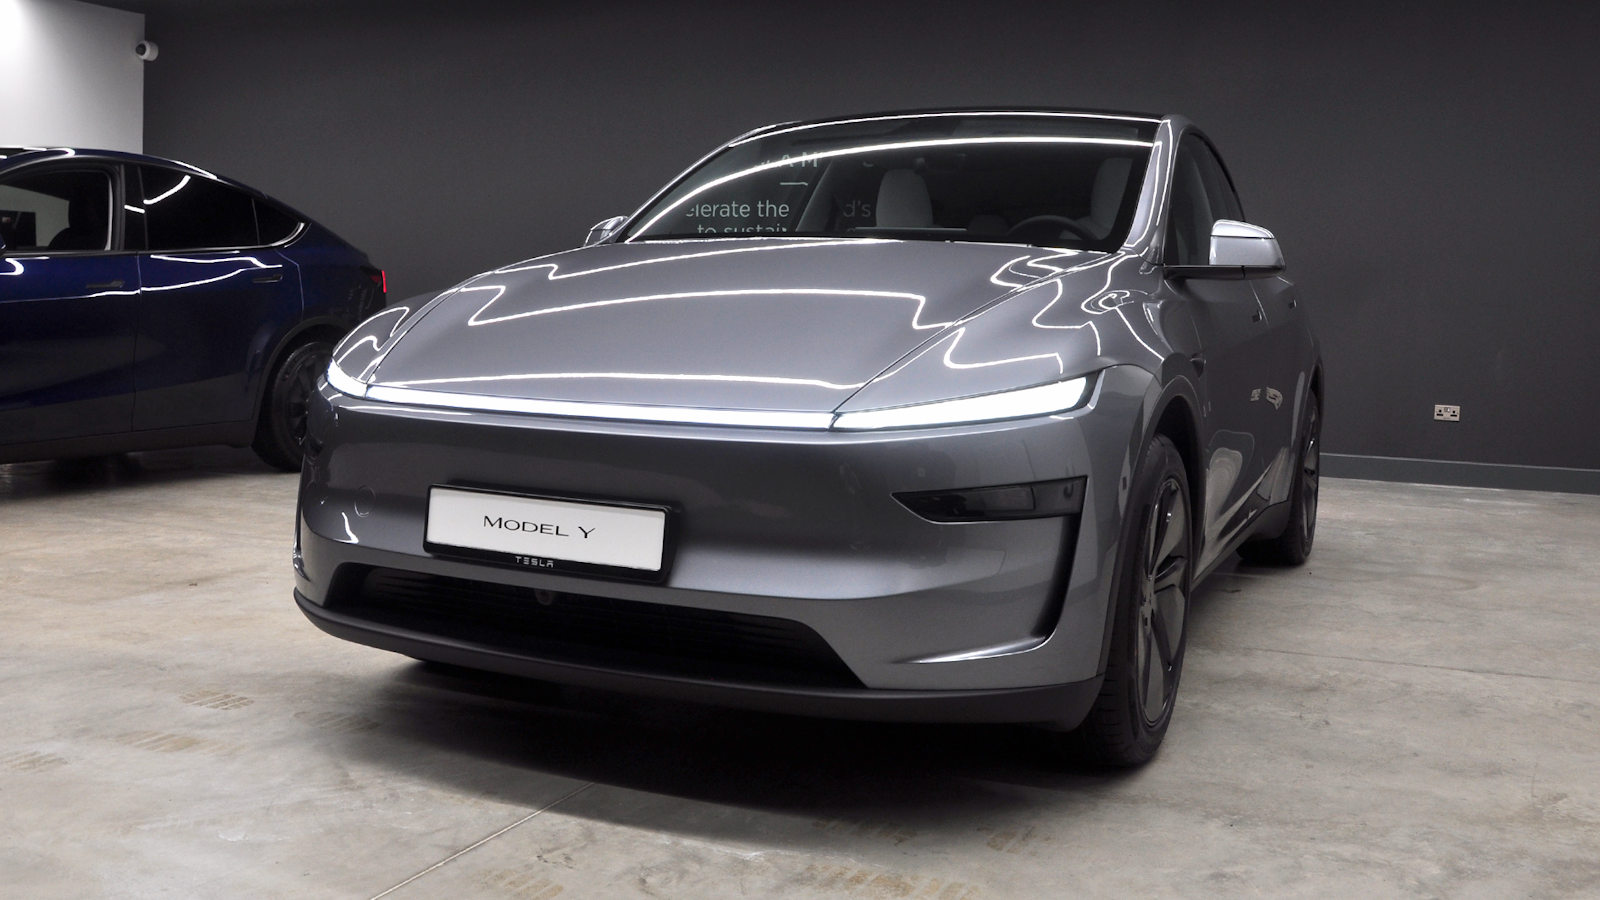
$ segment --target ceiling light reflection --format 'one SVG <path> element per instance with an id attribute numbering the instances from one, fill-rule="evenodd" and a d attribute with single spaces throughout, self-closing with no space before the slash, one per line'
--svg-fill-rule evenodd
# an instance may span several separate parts
<path id="1" fill-rule="evenodd" d="M 190 175 L 183 175 L 181 179 L 175 186 L 153 198 L 146 198 L 145 203 L 147 207 L 163 201 L 177 193 L 189 184 L 191 180 Z"/>
<path id="2" fill-rule="evenodd" d="M 792 386 L 811 386 L 834 390 L 854 390 L 864 386 L 866 382 L 845 384 L 834 383 L 822 380 L 774 376 L 706 374 L 629 373 L 624 372 L 571 372 L 567 373 L 532 373 L 442 378 L 405 381 L 381 382 L 386 386 L 407 387 L 450 384 L 479 384 L 497 382 L 580 379 L 611 379 L 626 380 L 747 383 Z"/>
<path id="3" fill-rule="evenodd" d="M 611 419 L 665 423 L 812 430 L 825 430 L 833 423 L 833 412 L 808 412 L 672 407 L 542 400 L 464 394 L 375 385 L 366 389 L 367 399 L 401 404 L 551 416 L 567 418 Z"/>
<path id="4" fill-rule="evenodd" d="M 1060 355 L 1054 352 L 970 363 L 959 363 L 954 360 L 953 356 L 961 340 L 965 336 L 967 329 L 963 327 L 957 329 L 949 339 L 948 347 L 943 355 L 942 362 L 946 367 L 958 370 L 984 368 L 1036 360 L 1054 360 L 1058 368 L 1058 374 L 1064 375 L 1065 367 Z"/>
<path id="5" fill-rule="evenodd" d="M 502 274 L 548 268 L 547 280 L 554 281 L 640 266 L 741 253 L 765 252 L 823 246 L 855 246 L 871 243 L 886 243 L 884 239 L 845 239 L 821 240 L 801 239 L 775 245 L 744 246 L 649 258 L 562 274 L 558 272 L 559 264 L 555 262 L 535 262 L 531 260 L 494 270 L 491 274 Z M 727 238 L 732 241 L 741 238 Z"/>
<path id="6" fill-rule="evenodd" d="M 505 286 L 496 285 L 462 290 L 480 290 L 497 289 L 499 293 L 469 318 L 468 324 L 472 326 L 494 324 L 524 318 L 610 306 L 664 300 L 769 296 L 832 296 L 906 300 L 916 303 L 916 309 L 912 316 L 911 327 L 917 330 L 936 329 L 946 327 L 954 322 L 921 323 L 920 317 L 926 305 L 926 297 L 915 293 L 848 289 L 810 288 L 781 288 L 680 292 L 599 300 L 510 314 L 488 318 L 479 318 L 504 295 Z"/>

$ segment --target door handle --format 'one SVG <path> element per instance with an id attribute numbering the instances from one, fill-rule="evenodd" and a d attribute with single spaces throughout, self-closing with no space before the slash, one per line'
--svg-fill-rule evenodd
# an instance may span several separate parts
<path id="1" fill-rule="evenodd" d="M 1259 309 L 1251 315 L 1251 321 L 1254 323 L 1258 323 L 1262 321 L 1262 314 Z"/>
<path id="2" fill-rule="evenodd" d="M 85 290 L 101 290 L 118 289 L 123 287 L 126 282 L 122 279 L 116 279 L 111 281 L 96 283 L 90 283 L 85 286 Z"/>
<path id="3" fill-rule="evenodd" d="M 254 283 L 260 284 L 273 283 L 281 281 L 283 277 L 282 272 L 266 274 L 256 276 L 252 279 Z"/>
<path id="4" fill-rule="evenodd" d="M 1191 362 L 1195 368 L 1197 376 L 1203 374 L 1206 361 L 1204 355 L 1197 353 L 1190 356 Z"/>

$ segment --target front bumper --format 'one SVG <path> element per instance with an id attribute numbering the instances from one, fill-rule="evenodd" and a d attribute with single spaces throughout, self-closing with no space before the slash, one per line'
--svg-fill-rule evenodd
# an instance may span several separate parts
<path id="1" fill-rule="evenodd" d="M 949 691 L 789 688 L 766 685 L 735 684 L 609 670 L 596 667 L 556 663 L 428 635 L 423 635 L 329 612 L 295 591 L 298 607 L 315 625 L 335 637 L 417 658 L 552 682 L 639 695 L 796 715 L 876 721 L 966 723 L 1037 722 L 1072 728 L 1086 715 L 1101 688 L 1100 676 L 1076 683 L 1012 689 Z"/>
<path id="2" fill-rule="evenodd" d="M 303 472 L 296 549 L 296 600 L 318 626 L 343 638 L 424 658 L 564 682 L 703 699 L 730 705 L 852 717 L 960 721 L 1061 721 L 1097 690 L 1125 476 L 1131 466 L 1152 379 L 1144 370 L 1123 366 L 1103 371 L 1089 406 L 1072 413 L 1011 422 L 891 433 L 837 434 L 553 419 L 378 404 L 329 392 L 313 423 L 320 447 Z M 536 590 L 798 623 L 818 635 L 851 673 L 854 687 L 831 687 L 695 677 L 565 659 L 360 613 L 329 591 L 344 571 L 410 572 L 520 590 Z M 662 584 L 604 580 L 483 564 L 427 554 L 422 539 L 428 487 L 449 483 L 487 485 L 538 494 L 662 502 L 676 509 L 677 540 L 669 574 Z M 1089 475 L 1082 517 L 965 523 L 929 523 L 894 500 L 893 493 L 1040 481 Z"/>

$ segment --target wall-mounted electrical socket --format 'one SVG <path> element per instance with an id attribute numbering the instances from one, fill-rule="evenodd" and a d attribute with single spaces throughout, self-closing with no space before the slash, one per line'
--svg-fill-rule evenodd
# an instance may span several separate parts
<path id="1" fill-rule="evenodd" d="M 1434 410 L 1434 419 L 1439 421 L 1456 422 L 1460 422 L 1461 409 L 1459 405 L 1435 405 Z"/>

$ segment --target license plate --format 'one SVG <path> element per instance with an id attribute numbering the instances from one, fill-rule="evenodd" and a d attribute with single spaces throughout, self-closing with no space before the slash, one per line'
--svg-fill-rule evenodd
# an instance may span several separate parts
<path id="1" fill-rule="evenodd" d="M 644 577 L 658 575 L 663 571 L 666 540 L 667 512 L 665 507 L 584 502 L 479 490 L 435 486 L 430 489 L 425 539 L 429 552 L 459 552 L 531 568 Z"/>

